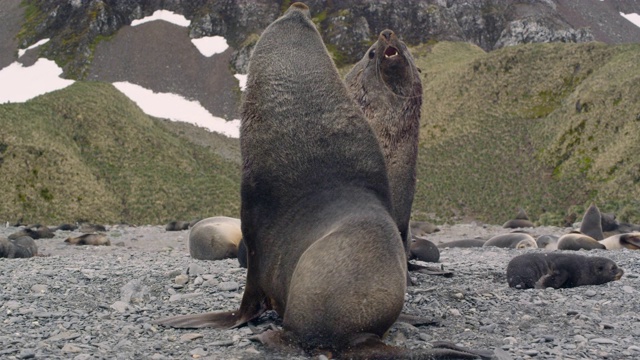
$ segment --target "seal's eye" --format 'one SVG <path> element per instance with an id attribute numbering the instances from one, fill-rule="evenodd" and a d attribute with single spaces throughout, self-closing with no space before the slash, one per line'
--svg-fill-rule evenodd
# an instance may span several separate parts
<path id="1" fill-rule="evenodd" d="M 375 50 L 370 50 L 370 52 L 368 54 L 370 59 L 373 59 L 375 56 Z"/>

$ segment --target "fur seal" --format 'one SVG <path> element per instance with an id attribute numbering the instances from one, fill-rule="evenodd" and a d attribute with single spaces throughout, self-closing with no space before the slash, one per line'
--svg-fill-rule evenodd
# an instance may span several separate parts
<path id="1" fill-rule="evenodd" d="M 510 233 L 497 235 L 492 237 L 486 241 L 483 245 L 483 247 L 492 246 L 504 248 L 513 248 L 517 249 L 532 248 L 538 248 L 535 239 L 529 234 L 525 232 L 519 231 L 514 231 Z"/>
<path id="2" fill-rule="evenodd" d="M 73 231 L 79 228 L 77 227 L 79 226 L 75 225 L 66 223 L 60 225 L 55 228 L 55 231 L 60 231 L 58 230 L 65 231 Z"/>
<path id="3" fill-rule="evenodd" d="M 101 246 L 99 245 L 109 246 L 111 245 L 110 241 L 105 234 L 84 234 L 77 237 L 70 237 L 64 240 L 64 242 L 73 245 L 88 245 Z"/>
<path id="4" fill-rule="evenodd" d="M 81 223 L 78 229 L 79 232 L 86 233 L 106 232 L 107 231 L 105 226 L 104 225 L 88 223 Z"/>
<path id="5" fill-rule="evenodd" d="M 439 250 L 434 243 L 424 238 L 413 236 L 410 245 L 410 260 L 418 260 L 426 262 L 438 262 L 440 257 Z"/>
<path id="6" fill-rule="evenodd" d="M 34 224 L 36 225 L 31 225 L 15 233 L 8 236 L 9 239 L 16 239 L 25 236 L 27 236 L 33 239 L 49 238 L 53 238 L 55 235 L 51 229 L 46 226 L 39 224 Z"/>
<path id="7" fill-rule="evenodd" d="M 599 241 L 606 249 L 611 250 L 625 249 L 636 250 L 640 250 L 640 232 L 635 232 L 629 233 L 615 235 L 608 237 L 603 240 Z"/>
<path id="8" fill-rule="evenodd" d="M 418 237 L 423 237 L 426 235 L 441 231 L 436 225 L 431 223 L 423 221 L 410 221 L 410 232 L 411 236 Z"/>
<path id="9" fill-rule="evenodd" d="M 395 220 L 408 253 L 411 238 L 409 224 L 416 183 L 416 171 L 422 98 L 422 86 L 419 71 L 411 54 L 407 47 L 392 30 L 386 29 L 380 33 L 377 40 L 367 51 L 361 60 L 357 62 L 344 78 L 351 96 L 360 107 L 372 128 L 381 147 L 385 160 L 389 181 L 393 209 L 392 214 Z"/>
<path id="10" fill-rule="evenodd" d="M 534 227 L 534 225 L 530 220 L 527 214 L 524 209 L 520 208 L 515 218 L 508 221 L 503 224 L 503 228 L 514 228 L 512 229 L 519 228 Z"/>
<path id="11" fill-rule="evenodd" d="M 604 239 L 602 227 L 602 222 L 601 213 L 597 206 L 593 202 L 585 212 L 580 227 L 580 232 L 598 241 Z"/>
<path id="12" fill-rule="evenodd" d="M 522 289 L 533 288 L 568 288 L 586 285 L 597 285 L 620 279 L 624 272 L 612 260 L 602 257 L 589 257 L 575 254 L 557 253 L 527 253 L 513 258 L 509 263 L 506 271 L 508 283 L 510 287 Z"/>
<path id="13" fill-rule="evenodd" d="M 171 221 L 165 226 L 165 230 L 168 231 L 179 231 L 188 230 L 190 225 L 190 222 L 182 221 Z"/>
<path id="14" fill-rule="evenodd" d="M 37 246 L 33 238 L 26 236 L 21 236 L 14 239 L 8 239 L 0 236 L 0 257 L 9 258 L 29 258 L 38 255 L 38 251 Z"/>
<path id="15" fill-rule="evenodd" d="M 548 250 L 556 250 L 559 237 L 560 236 L 552 235 L 542 235 L 536 238 L 537 247 L 540 248 Z"/>
<path id="16" fill-rule="evenodd" d="M 605 249 L 605 245 L 601 244 L 596 240 L 589 236 L 578 231 L 574 231 L 563 235 L 558 239 L 557 246 L 557 250 L 572 250 L 577 251 L 582 249 L 586 250 L 601 249 Z"/>
<path id="17" fill-rule="evenodd" d="M 238 246 L 242 236 L 240 219 L 222 216 L 217 216 L 204 219 L 198 222 L 194 226 L 189 232 L 188 242 L 189 252 L 192 258 L 203 260 L 217 260 L 236 257 L 238 252 Z"/>
<path id="18" fill-rule="evenodd" d="M 487 240 L 481 239 L 462 239 L 460 240 L 456 240 L 443 243 L 437 245 L 438 248 L 463 248 L 482 247 Z"/>
<path id="19" fill-rule="evenodd" d="M 269 330 L 258 336 L 265 344 L 277 346 L 297 345 L 308 351 L 330 351 L 346 358 L 376 354 L 391 358 L 395 355 L 434 355 L 430 350 L 407 350 L 383 344 L 381 338 L 399 316 L 403 306 L 406 287 L 407 257 L 397 225 L 391 214 L 391 200 L 384 159 L 374 134 L 361 111 L 350 98 L 306 6 L 295 2 L 287 11 L 264 30 L 254 49 L 250 62 L 248 79 L 243 101 L 240 135 L 242 162 L 241 199 L 241 227 L 248 254 L 247 278 L 240 309 L 232 311 L 180 316 L 156 321 L 164 325 L 192 328 L 211 326 L 226 328 L 241 325 L 270 309 L 282 316 L 282 330 Z M 447 349 L 432 350 L 451 357 L 472 358 L 477 354 Z"/>

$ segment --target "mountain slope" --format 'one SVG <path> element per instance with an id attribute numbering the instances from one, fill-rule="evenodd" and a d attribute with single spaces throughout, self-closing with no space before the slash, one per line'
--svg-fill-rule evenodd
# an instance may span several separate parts
<path id="1" fill-rule="evenodd" d="M 196 145 L 170 131 L 156 119 L 148 117 L 128 98 L 108 84 L 78 82 L 68 88 L 41 96 L 23 104 L 0 104 L 0 171 L 4 180 L 0 185 L 0 219 L 12 221 L 21 219 L 26 222 L 51 222 L 83 220 L 111 223 L 124 222 L 136 224 L 163 223 L 171 219 L 187 219 L 204 216 L 220 215 L 239 216 L 239 168 L 237 163 L 226 161 L 205 147 Z"/>
<path id="2" fill-rule="evenodd" d="M 586 202 L 594 200 L 605 210 L 616 211 L 623 220 L 639 222 L 638 200 L 640 169 L 636 154 L 640 153 L 639 88 L 632 85 L 640 83 L 640 45 L 610 46 L 598 43 L 578 44 L 534 44 L 505 48 L 487 54 L 472 45 L 457 43 L 439 43 L 432 47 L 420 47 L 416 51 L 418 65 L 423 70 L 425 94 L 423 111 L 417 194 L 414 203 L 414 217 L 469 218 L 496 223 L 503 222 L 515 214 L 517 207 L 525 207 L 530 215 L 545 222 L 556 222 L 564 216 L 567 210 L 584 207 Z M 575 106 L 579 101 L 581 110 Z"/>

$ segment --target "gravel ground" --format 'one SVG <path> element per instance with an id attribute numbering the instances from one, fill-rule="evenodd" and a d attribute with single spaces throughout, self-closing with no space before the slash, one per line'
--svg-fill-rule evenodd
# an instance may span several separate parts
<path id="1" fill-rule="evenodd" d="M 214 262 L 195 260 L 189 257 L 186 242 L 188 231 L 166 232 L 162 226 L 110 227 L 108 232 L 112 247 L 72 246 L 63 242 L 66 237 L 81 233 L 59 231 L 53 239 L 35 240 L 44 256 L 27 259 L 0 259 L 0 359 L 176 359 L 199 358 L 211 359 L 278 358 L 276 354 L 249 340 L 253 332 L 279 323 L 273 314 L 266 315 L 254 326 L 230 330 L 201 329 L 197 330 L 169 329 L 150 324 L 150 320 L 173 315 L 239 308 L 246 274 L 235 259 Z M 464 346 L 494 350 L 497 359 L 640 359 L 640 305 L 637 301 L 640 284 L 640 253 L 626 250 L 613 251 L 595 250 L 584 254 L 610 257 L 626 272 L 621 280 L 602 285 L 556 290 L 517 290 L 507 287 L 505 272 L 508 260 L 524 251 L 497 248 L 441 249 L 440 261 L 444 269 L 454 271 L 454 276 L 449 278 L 412 273 L 415 285 L 407 289 L 405 313 L 435 318 L 439 324 L 419 327 L 396 323 L 389 332 L 388 343 L 411 348 L 429 348 L 432 341 L 449 340 Z M 451 226 L 440 226 L 441 231 L 428 237 L 436 243 L 479 236 L 484 238 L 508 231 L 498 226 L 462 224 Z M 544 227 L 531 229 L 535 235 L 565 233 L 569 229 Z M 8 236 L 19 228 L 0 227 L 0 236 Z M 304 359 L 300 356 L 289 356 L 293 359 Z"/>

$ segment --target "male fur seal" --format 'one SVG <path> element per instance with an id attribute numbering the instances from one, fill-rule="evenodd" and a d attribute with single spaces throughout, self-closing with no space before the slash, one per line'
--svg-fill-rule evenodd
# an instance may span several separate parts
<path id="1" fill-rule="evenodd" d="M 601 213 L 598 207 L 593 203 L 589 207 L 585 212 L 580 227 L 580 232 L 598 241 L 604 239 L 603 231 L 602 230 Z"/>
<path id="2" fill-rule="evenodd" d="M 191 256 L 196 259 L 207 260 L 218 260 L 228 258 L 233 258 L 237 256 L 239 243 L 242 237 L 241 224 L 240 219 L 222 216 L 217 216 L 204 219 L 196 223 L 190 231 L 188 241 L 189 252 Z"/>
<path id="3" fill-rule="evenodd" d="M 571 231 L 570 233 L 562 235 L 558 240 L 557 245 L 557 250 L 572 250 L 577 251 L 582 249 L 586 250 L 601 249 L 606 249 L 605 245 L 602 244 L 590 236 L 586 235 L 579 231 Z"/>
<path id="4" fill-rule="evenodd" d="M 360 107 L 372 128 L 381 147 L 385 160 L 391 193 L 392 213 L 408 253 L 410 237 L 409 224 L 416 183 L 416 171 L 422 98 L 422 86 L 419 71 L 409 50 L 393 31 L 387 29 L 380 33 L 378 39 L 367 51 L 363 57 L 344 78 L 351 96 Z"/>
<path id="5" fill-rule="evenodd" d="M 109 246 L 111 245 L 110 241 L 105 234 L 84 234 L 77 237 L 69 237 L 63 242 L 73 245 L 78 245 Z"/>
<path id="6" fill-rule="evenodd" d="M 534 225 L 530 220 L 524 209 L 520 208 L 515 218 L 510 220 L 503 224 L 504 229 L 505 228 L 519 228 L 534 227 Z"/>
<path id="7" fill-rule="evenodd" d="M 157 321 L 162 324 L 178 327 L 196 328 L 205 326 L 226 327 L 240 326 L 271 308 L 283 317 L 283 330 L 270 330 L 260 335 L 261 341 L 272 345 L 295 344 L 308 351 L 328 350 L 346 358 L 355 357 L 408 355 L 476 357 L 473 353 L 446 349 L 430 350 L 407 350 L 386 345 L 380 339 L 399 316 L 403 306 L 406 287 L 407 257 L 398 228 L 391 214 L 391 202 L 384 159 L 374 134 L 360 110 L 351 99 L 304 4 L 294 2 L 285 14 L 266 28 L 255 46 L 250 62 L 247 86 L 243 101 L 240 134 L 242 161 L 241 202 L 241 227 L 248 254 L 247 279 L 240 310 L 175 317 Z"/>
<path id="8" fill-rule="evenodd" d="M 514 231 L 510 233 L 497 235 L 492 237 L 483 244 L 483 247 L 492 246 L 504 248 L 514 248 L 518 249 L 531 248 L 538 248 L 535 239 L 529 234 L 525 232 L 519 231 Z"/>
<path id="9" fill-rule="evenodd" d="M 632 233 L 619 234 L 608 237 L 603 240 L 599 241 L 606 249 L 611 250 L 627 249 L 634 250 L 640 250 L 640 232 L 634 232 Z"/>
<path id="10" fill-rule="evenodd" d="M 29 258 L 38 255 L 37 245 L 35 243 L 34 239 L 28 236 L 21 236 L 14 239 L 8 239 L 0 236 L 0 257 L 9 258 Z"/>
<path id="11" fill-rule="evenodd" d="M 617 267 L 615 261 L 602 257 L 589 257 L 575 254 L 557 253 L 528 253 L 514 257 L 509 263 L 506 272 L 509 286 L 522 289 L 533 288 L 568 288 L 586 285 L 597 285 L 620 279 L 623 274 L 623 270 Z"/>

